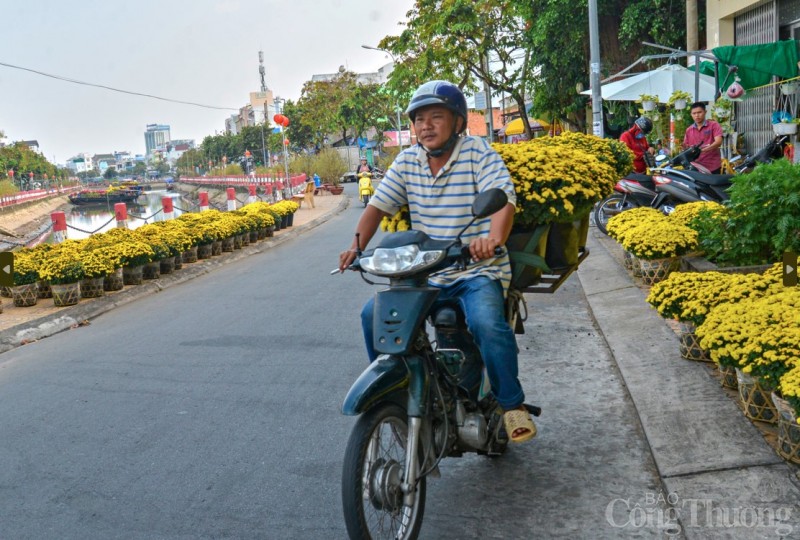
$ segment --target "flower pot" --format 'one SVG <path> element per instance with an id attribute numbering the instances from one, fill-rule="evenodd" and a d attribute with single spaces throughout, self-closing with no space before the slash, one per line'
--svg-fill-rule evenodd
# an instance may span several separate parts
<path id="1" fill-rule="evenodd" d="M 38 299 L 47 299 L 52 298 L 52 290 L 49 282 L 38 281 Z"/>
<path id="2" fill-rule="evenodd" d="M 289 227 L 291 227 L 293 226 L 293 222 L 294 212 L 290 212 L 288 215 L 288 220 L 287 222 Z"/>
<path id="3" fill-rule="evenodd" d="M 224 249 L 223 248 L 224 243 L 223 240 L 218 240 L 211 243 L 211 255 L 214 256 L 220 256 L 222 253 Z"/>
<path id="4" fill-rule="evenodd" d="M 329 192 L 333 195 L 339 195 L 343 192 L 344 188 L 343 186 L 339 185 L 340 186 L 335 186 L 331 185 L 328 189 Z"/>
<path id="5" fill-rule="evenodd" d="M 685 99 L 676 99 L 673 104 L 673 107 L 677 110 L 682 110 L 686 108 L 687 104 L 687 100 Z"/>
<path id="6" fill-rule="evenodd" d="M 679 347 L 681 357 L 688 360 L 710 362 L 711 360 L 703 349 L 699 346 L 699 341 L 695 333 L 695 326 L 693 323 L 679 322 L 680 328 Z"/>
<path id="7" fill-rule="evenodd" d="M 19 307 L 28 307 L 36 305 L 38 300 L 38 287 L 37 283 L 32 283 L 9 287 L 14 306 Z"/>
<path id="8" fill-rule="evenodd" d="M 644 111 L 653 111 L 656 107 L 657 103 L 655 101 L 649 100 L 645 100 L 647 101 L 642 101 L 642 107 Z"/>
<path id="9" fill-rule="evenodd" d="M 794 463 L 800 464 L 800 424 L 797 423 L 797 417 L 793 407 L 784 399 L 772 392 L 771 397 L 772 401 L 778 413 L 778 428 L 777 451 L 780 456 Z"/>
<path id="10" fill-rule="evenodd" d="M 3 286 L 1 287 L 0 288 L 0 297 L 3 297 L 12 298 L 11 288 L 7 286 Z"/>
<path id="11" fill-rule="evenodd" d="M 143 273 L 142 275 L 143 279 L 148 280 L 158 279 L 160 276 L 160 261 L 156 261 L 145 264 L 143 268 Z"/>
<path id="12" fill-rule="evenodd" d="M 547 265 L 551 270 L 558 271 L 568 268 L 577 264 L 579 255 L 578 250 L 579 241 L 578 232 L 572 222 L 568 223 L 552 223 L 548 232 L 545 256 L 545 261 Z"/>
<path id="13" fill-rule="evenodd" d="M 680 265 L 680 258 L 676 257 L 671 258 L 653 259 L 639 259 L 639 264 L 641 272 L 641 277 L 645 285 L 652 285 L 665 279 L 672 272 L 677 270 Z"/>
<path id="14" fill-rule="evenodd" d="M 76 283 L 60 284 L 51 284 L 51 287 L 53 295 L 53 305 L 59 307 L 63 307 L 77 304 L 81 297 L 80 282 L 74 282 Z"/>
<path id="15" fill-rule="evenodd" d="M 715 107 L 714 109 L 714 113 L 718 118 L 722 119 L 726 119 L 730 116 L 731 112 L 729 109 L 719 107 Z"/>
<path id="16" fill-rule="evenodd" d="M 743 372 L 737 368 L 736 371 L 740 401 L 744 411 L 745 416 L 753 420 L 773 424 L 777 422 L 778 414 L 770 396 L 770 391 L 764 389 L 756 379 Z"/>
<path id="17" fill-rule="evenodd" d="M 633 277 L 641 277 L 642 273 L 640 261 L 633 253 L 627 251 L 623 251 L 623 261 L 625 267 Z"/>
<path id="18" fill-rule="evenodd" d="M 270 238 L 270 237 L 274 237 L 275 228 L 274 224 L 273 226 L 267 227 L 265 230 L 265 237 Z"/>
<path id="19" fill-rule="evenodd" d="M 104 296 L 104 277 L 102 276 L 95 278 L 86 278 L 80 282 L 81 298 L 95 298 Z"/>
<path id="20" fill-rule="evenodd" d="M 197 262 L 198 258 L 198 246 L 193 246 L 184 251 L 181 256 L 182 262 L 187 264 Z"/>
<path id="21" fill-rule="evenodd" d="M 550 224 L 544 224 L 527 231 L 512 231 L 506 243 L 512 270 L 511 286 L 517 289 L 522 289 L 539 283 L 544 270 L 549 270 L 544 259 L 547 247 L 547 241 Z"/>
<path id="22" fill-rule="evenodd" d="M 245 232 L 240 235 L 242 240 L 242 246 L 246 246 L 250 244 L 251 240 L 250 239 L 250 232 L 248 231 L 249 232 Z"/>
<path id="23" fill-rule="evenodd" d="M 789 95 L 793 94 L 797 92 L 798 88 L 800 88 L 800 82 L 796 81 L 792 81 L 790 82 L 786 82 L 779 85 L 780 90 L 783 95 Z"/>
<path id="24" fill-rule="evenodd" d="M 197 258 L 202 260 L 203 259 L 207 259 L 211 258 L 212 254 L 212 247 L 211 242 L 207 244 L 202 244 L 197 246 Z"/>
<path id="25" fill-rule="evenodd" d="M 258 241 L 261 238 L 259 230 L 253 230 L 248 233 L 249 238 L 249 243 L 254 243 Z"/>
<path id="26" fill-rule="evenodd" d="M 728 366 L 718 365 L 719 372 L 721 377 L 720 382 L 722 387 L 735 390 L 738 389 L 738 383 L 736 369 L 732 367 Z"/>
<path id="27" fill-rule="evenodd" d="M 117 291 L 123 289 L 124 285 L 124 274 L 123 269 L 121 266 L 120 268 L 116 268 L 113 272 L 105 276 L 103 283 L 104 291 Z"/>
<path id="28" fill-rule="evenodd" d="M 144 265 L 138 265 L 134 266 L 123 266 L 123 281 L 124 285 L 140 285 L 143 280 L 143 271 Z"/>
<path id="29" fill-rule="evenodd" d="M 238 234 L 240 235 L 235 235 L 231 238 L 233 238 L 233 248 L 236 249 L 242 249 L 243 243 L 242 235 Z"/>
<path id="30" fill-rule="evenodd" d="M 283 229 L 288 228 L 289 224 L 289 214 L 286 214 L 281 216 L 281 228 Z"/>
<path id="31" fill-rule="evenodd" d="M 230 236 L 232 237 L 227 237 L 223 239 L 221 244 L 221 248 L 223 252 L 232 252 L 234 249 L 234 237 Z"/>
<path id="32" fill-rule="evenodd" d="M 797 133 L 798 124 L 794 123 L 786 123 L 780 122 L 778 123 L 772 124 L 773 130 L 775 134 L 780 136 L 785 135 L 792 135 Z"/>
<path id="33" fill-rule="evenodd" d="M 175 269 L 175 256 L 170 256 L 172 257 L 167 257 L 159 261 L 159 269 L 161 274 L 171 274 Z"/>
<path id="34" fill-rule="evenodd" d="M 173 262 L 174 260 L 173 266 L 174 270 L 179 270 L 183 267 L 182 254 L 181 256 L 180 254 L 173 257 Z"/>

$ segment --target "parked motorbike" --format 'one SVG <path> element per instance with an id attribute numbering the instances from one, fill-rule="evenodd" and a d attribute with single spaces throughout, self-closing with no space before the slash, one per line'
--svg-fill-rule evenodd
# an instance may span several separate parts
<path id="1" fill-rule="evenodd" d="M 630 173 L 625 177 L 619 180 L 614 188 L 615 192 L 598 203 L 594 209 L 594 221 L 600 231 L 607 235 L 607 223 L 610 218 L 626 210 L 637 207 L 648 206 L 661 209 L 665 211 L 667 207 L 674 208 L 672 201 L 663 196 L 659 199 L 653 176 L 639 173 Z M 693 161 L 700 155 L 699 147 L 691 147 L 671 159 L 664 155 L 655 156 L 648 164 L 651 170 L 663 170 L 668 168 L 680 166 L 688 170 L 698 170 L 703 167 Z"/>
<path id="2" fill-rule="evenodd" d="M 342 477 L 342 500 L 346 527 L 351 538 L 373 538 L 416 539 L 420 531 L 425 507 L 427 477 L 439 475 L 438 465 L 443 458 L 470 452 L 491 456 L 503 455 L 509 442 L 503 425 L 502 411 L 490 391 L 481 355 L 466 327 L 464 315 L 456 301 L 431 310 L 440 291 L 428 285 L 428 275 L 455 264 L 463 268 L 470 263 L 469 248 L 458 238 L 454 241 L 433 240 L 422 231 L 410 230 L 385 236 L 374 250 L 359 253 L 349 269 L 359 271 L 368 284 L 364 273 L 389 278 L 389 287 L 376 293 L 374 346 L 380 356 L 359 376 L 346 395 L 342 408 L 344 415 L 360 415 L 353 429 L 346 448 Z M 503 190 L 494 189 L 477 195 L 472 206 L 473 222 L 497 212 L 508 203 Z M 426 319 L 431 325 L 436 339 L 432 342 L 426 328 Z M 541 412 L 537 407 L 525 405 L 537 417 Z"/>
<path id="3" fill-rule="evenodd" d="M 371 173 L 365 172 L 359 173 L 359 197 L 365 208 L 374 192 L 374 188 L 372 182 L 372 177 Z"/>

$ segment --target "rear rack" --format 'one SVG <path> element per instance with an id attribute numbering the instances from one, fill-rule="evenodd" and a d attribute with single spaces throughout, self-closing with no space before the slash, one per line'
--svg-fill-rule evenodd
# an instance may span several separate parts
<path id="1" fill-rule="evenodd" d="M 561 269 L 549 270 L 551 269 L 544 270 L 542 275 L 538 283 L 522 288 L 517 288 L 520 292 L 527 293 L 554 293 L 578 267 L 581 263 L 589 254 L 589 250 L 585 246 L 578 249 L 578 260 L 576 264 Z"/>

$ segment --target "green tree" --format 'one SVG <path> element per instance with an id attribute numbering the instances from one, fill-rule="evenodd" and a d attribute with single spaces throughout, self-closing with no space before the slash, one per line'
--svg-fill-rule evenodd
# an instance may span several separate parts
<path id="1" fill-rule="evenodd" d="M 526 105 L 531 100 L 534 115 L 568 120 L 580 128 L 584 127 L 586 98 L 577 93 L 576 84 L 588 87 L 588 8 L 586 0 L 486 0 L 479 2 L 468 0 L 417 0 L 408 17 L 406 28 L 399 36 L 386 36 L 378 47 L 391 51 L 398 60 L 387 86 L 399 96 L 408 97 L 408 92 L 426 80 L 438 78 L 452 81 L 468 91 L 477 89 L 477 83 L 485 81 L 495 94 L 506 93 L 516 102 L 528 132 Z M 603 75 L 613 74 L 628 66 L 644 53 L 665 51 L 645 49 L 640 42 L 647 41 L 681 49 L 685 40 L 685 2 L 669 0 L 599 0 L 600 34 Z M 705 13 L 705 0 L 698 0 L 698 13 Z M 490 58 L 489 70 L 484 68 L 484 57 Z M 704 23 L 700 20 L 701 36 Z"/>
<path id="2" fill-rule="evenodd" d="M 115 178 L 119 175 L 114 167 L 108 167 L 103 175 L 104 179 L 110 180 Z"/>

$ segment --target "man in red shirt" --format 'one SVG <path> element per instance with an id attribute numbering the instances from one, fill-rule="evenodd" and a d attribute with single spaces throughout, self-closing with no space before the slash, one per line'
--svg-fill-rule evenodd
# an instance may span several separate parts
<path id="1" fill-rule="evenodd" d="M 649 144 L 646 137 L 652 130 L 653 124 L 649 118 L 642 116 L 636 120 L 631 128 L 623 133 L 620 137 L 620 141 L 624 142 L 631 150 L 634 154 L 633 168 L 636 173 L 646 173 L 646 163 L 643 155 L 648 152 Z"/>
<path id="2" fill-rule="evenodd" d="M 719 174 L 721 166 L 721 157 L 719 149 L 722 145 L 723 135 L 721 126 L 713 120 L 706 120 L 706 105 L 702 102 L 694 102 L 690 110 L 694 123 L 686 129 L 683 144 L 684 149 L 696 145 L 700 145 L 701 155 L 694 161 L 707 168 L 713 174 Z"/>

